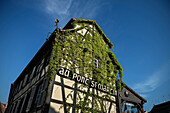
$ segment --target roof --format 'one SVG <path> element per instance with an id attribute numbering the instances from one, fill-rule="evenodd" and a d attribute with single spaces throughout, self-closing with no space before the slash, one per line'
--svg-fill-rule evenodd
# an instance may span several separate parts
<path id="1" fill-rule="evenodd" d="M 87 23 L 95 25 L 95 26 L 99 33 L 103 36 L 104 40 L 109 46 L 109 47 L 113 49 L 113 45 L 109 39 L 108 37 L 107 39 L 107 37 L 104 33 L 100 27 L 96 22 L 97 21 L 92 20 L 88 20 L 82 19 L 72 18 L 66 25 L 63 29 L 64 30 L 69 29 L 73 29 L 74 27 L 73 23 L 75 22 L 78 23 Z"/>
<path id="2" fill-rule="evenodd" d="M 169 113 L 170 111 L 170 101 L 169 101 L 156 105 L 155 104 L 150 112 L 151 113 Z"/>
<path id="3" fill-rule="evenodd" d="M 4 104 L 0 102 L 0 113 L 4 113 L 6 108 L 6 104 Z"/>
<path id="4" fill-rule="evenodd" d="M 36 61 L 40 61 L 37 59 L 40 59 L 40 57 L 43 53 L 43 51 L 47 50 L 45 49 L 50 49 L 47 47 L 49 47 L 52 41 L 54 41 L 55 35 L 55 33 L 54 32 L 58 30 L 56 28 L 54 31 L 42 46 L 35 55 L 32 59 L 24 69 L 18 77 L 14 82 L 13 84 L 14 84 L 18 81 L 23 77 L 24 77 L 24 73 L 26 72 L 28 68 L 32 67 L 38 62 Z"/>
<path id="5" fill-rule="evenodd" d="M 147 100 L 146 100 L 141 96 L 132 89 L 125 84 L 125 88 L 126 88 L 130 91 L 136 96 L 140 99 L 144 101 L 145 102 L 147 102 Z"/>

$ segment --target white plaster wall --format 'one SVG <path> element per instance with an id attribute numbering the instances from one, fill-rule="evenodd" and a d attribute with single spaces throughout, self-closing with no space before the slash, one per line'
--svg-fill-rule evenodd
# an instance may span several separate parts
<path id="1" fill-rule="evenodd" d="M 62 101 L 63 101 L 62 93 L 62 89 L 61 86 L 57 85 L 54 85 L 53 87 L 51 99 Z M 50 109 L 49 113 L 53 113 L 54 111 L 58 113 L 64 113 L 64 108 L 62 106 L 64 105 L 52 102 L 50 102 Z M 68 80 L 70 79 L 63 78 L 63 80 L 64 84 L 73 88 L 74 88 L 74 86 L 75 82 L 72 80 Z M 73 98 L 74 93 L 72 89 L 64 88 L 65 94 L 66 97 L 69 94 L 71 94 Z M 112 103 L 112 106 L 111 113 L 116 113 L 116 104 Z M 106 109 L 109 109 L 110 105 L 110 102 L 106 101 L 103 101 L 103 104 L 106 105 Z M 61 81 L 61 77 L 57 75 L 56 76 L 55 81 L 60 83 Z M 66 101 L 68 103 L 73 104 L 73 101 L 70 96 Z M 107 95 L 107 94 L 100 91 L 98 91 L 99 96 Z M 83 98 L 84 97 L 83 94 L 84 93 L 82 93 L 78 91 L 76 91 L 80 94 L 78 95 Z M 89 88 L 79 88 L 82 90 L 87 92 L 87 89 Z M 115 97 L 113 96 L 111 96 L 112 100 L 115 101 L 116 101 Z M 77 94 L 77 104 L 78 102 L 79 104 L 79 100 L 78 98 L 79 98 Z M 90 107 L 91 109 L 92 105 L 91 102 L 88 107 Z M 82 85 L 83 84 L 78 84 L 78 87 L 81 87 Z M 88 99 L 92 100 L 92 97 L 88 97 Z M 97 94 L 96 90 L 94 90 L 94 93 Z M 92 88 L 90 88 L 90 92 L 92 92 Z M 99 107 L 100 107 L 99 101 L 98 103 Z M 70 113 L 73 111 L 71 110 L 70 110 Z M 80 109 L 79 111 L 81 111 Z"/>

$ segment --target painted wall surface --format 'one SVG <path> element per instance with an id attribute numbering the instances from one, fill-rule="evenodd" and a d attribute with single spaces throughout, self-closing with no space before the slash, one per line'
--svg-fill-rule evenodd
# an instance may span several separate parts
<path id="1" fill-rule="evenodd" d="M 54 101 L 50 102 L 50 108 L 49 113 L 53 113 L 55 111 L 57 113 L 64 113 L 64 100 L 67 103 L 71 105 L 72 105 L 69 112 L 72 113 L 73 109 L 74 100 L 75 86 L 75 81 L 73 80 L 69 80 L 68 78 L 64 78 L 58 75 L 56 75 L 55 78 L 55 83 L 53 88 L 52 95 L 51 99 Z M 112 101 L 108 101 L 103 98 L 103 103 L 105 106 L 107 110 L 107 113 L 116 113 L 116 101 L 115 96 L 112 96 Z M 99 98 L 102 98 L 103 95 L 107 95 L 107 94 L 101 91 L 99 91 L 93 88 L 90 88 L 90 92 L 95 94 L 98 95 Z M 83 93 L 82 93 L 79 91 L 77 91 L 81 93 L 79 95 L 75 95 L 79 98 L 84 96 L 82 95 L 86 92 L 87 92 L 88 88 L 84 88 L 80 91 L 85 92 Z M 78 83 L 77 82 L 77 86 L 80 87 L 81 87 L 82 84 Z M 88 99 L 90 99 L 92 102 L 92 96 L 89 96 Z M 89 108 L 92 108 L 92 104 L 93 103 L 89 104 Z M 68 98 L 67 99 L 65 98 L 69 95 L 71 94 L 72 95 Z M 79 103 L 79 101 L 81 100 L 77 99 L 76 102 Z M 78 113 L 81 112 L 81 109 L 80 109 Z M 71 97 L 74 97 L 73 100 Z M 100 103 L 97 104 L 100 106 Z M 79 96 L 81 97 L 78 97 Z"/>

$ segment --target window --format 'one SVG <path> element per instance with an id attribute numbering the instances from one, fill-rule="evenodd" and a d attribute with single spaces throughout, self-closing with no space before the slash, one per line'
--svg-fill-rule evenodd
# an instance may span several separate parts
<path id="1" fill-rule="evenodd" d="M 22 86 L 23 80 L 22 80 L 19 85 L 18 92 L 21 90 Z"/>
<path id="2" fill-rule="evenodd" d="M 42 84 L 42 80 L 38 85 L 37 89 L 38 87 L 38 89 L 35 102 L 36 107 L 40 106 L 38 105 L 40 100 L 41 92 L 42 88 L 43 88 Z"/>
<path id="3" fill-rule="evenodd" d="M 16 104 L 15 102 L 12 106 L 12 108 L 11 113 L 14 113 Z"/>
<path id="4" fill-rule="evenodd" d="M 30 75 L 29 81 L 31 81 L 35 74 L 36 69 L 36 65 L 33 69 L 31 74 Z"/>
<path id="5" fill-rule="evenodd" d="M 50 55 L 46 57 L 45 61 L 45 65 L 46 67 L 49 63 L 50 59 Z"/>
<path id="6" fill-rule="evenodd" d="M 46 90 L 48 86 L 48 79 L 44 78 L 42 82 L 41 82 L 39 86 L 38 91 L 36 98 L 36 101 L 37 107 L 41 107 L 43 104 L 46 94 Z"/>
<path id="7" fill-rule="evenodd" d="M 98 59 L 95 58 L 95 63 L 94 61 L 95 67 L 96 68 L 100 67 L 99 66 L 99 62 Z"/>
<path id="8" fill-rule="evenodd" d="M 94 62 L 95 66 L 95 68 L 99 68 L 101 66 L 100 59 L 99 58 L 95 58 Z"/>
<path id="9" fill-rule="evenodd" d="M 36 75 L 33 76 L 38 76 L 39 79 L 42 71 L 42 69 L 44 65 L 44 58 L 38 66 L 37 65 Z"/>
<path id="10" fill-rule="evenodd" d="M 26 112 L 29 112 L 33 106 L 33 100 L 35 97 L 36 86 L 33 86 L 31 92 L 30 96 L 27 107 Z"/>
<path id="11" fill-rule="evenodd" d="M 126 103 L 123 104 L 122 113 L 141 113 L 137 106 L 138 105 L 134 105 L 136 104 L 126 102 Z"/>
<path id="12" fill-rule="evenodd" d="M 14 91 L 13 95 L 15 95 L 16 94 L 18 90 L 19 84 L 15 84 L 17 85 L 14 85 Z"/>
<path id="13" fill-rule="evenodd" d="M 28 74 L 26 74 L 24 79 L 23 86 L 24 87 L 25 86 L 27 82 Z"/>
<path id="14" fill-rule="evenodd" d="M 22 107 L 23 99 L 25 98 L 21 98 L 19 101 L 19 105 L 17 109 L 17 112 L 15 113 L 20 113 L 21 107 Z"/>
<path id="15" fill-rule="evenodd" d="M 20 110 L 17 108 L 19 108 L 20 102 L 22 100 L 18 100 L 16 105 L 16 109 L 15 109 L 14 113 L 16 113 Z"/>
<path id="16" fill-rule="evenodd" d="M 25 105 L 24 105 L 27 97 L 27 93 L 23 98 L 22 101 L 21 108 L 19 113 L 23 113 Z"/>
<path id="17" fill-rule="evenodd" d="M 26 113 L 26 110 L 30 96 L 31 92 L 29 91 L 24 97 L 24 98 L 20 112 L 21 113 Z"/>

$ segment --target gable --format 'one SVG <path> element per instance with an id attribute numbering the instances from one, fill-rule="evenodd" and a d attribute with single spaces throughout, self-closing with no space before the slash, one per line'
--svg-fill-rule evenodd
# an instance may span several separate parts
<path id="1" fill-rule="evenodd" d="M 57 52 L 56 53 L 56 58 L 60 57 L 63 60 L 61 65 L 64 66 L 72 70 L 76 68 L 77 68 L 79 74 L 80 73 L 84 73 L 88 72 L 88 74 L 86 75 L 92 76 L 91 72 L 95 71 L 99 74 L 98 78 L 100 79 L 109 76 L 115 78 L 115 80 L 119 78 L 116 77 L 118 73 L 121 81 L 122 79 L 122 68 L 115 56 L 110 50 L 110 46 L 109 45 L 104 38 L 106 38 L 101 32 L 103 31 L 99 30 L 99 26 L 94 21 L 88 20 L 76 19 L 72 19 L 70 23 L 65 26 L 64 29 L 57 32 L 58 36 L 56 39 L 56 48 L 58 48 Z M 100 62 L 101 66 L 101 67 L 97 69 L 95 68 L 94 67 L 95 58 L 98 58 Z M 84 70 L 78 68 L 86 66 Z M 57 66 L 55 67 L 59 67 L 59 66 L 56 62 Z M 110 75 L 107 75 L 109 71 Z M 59 49 L 61 50 L 59 53 Z"/>
<path id="2" fill-rule="evenodd" d="M 113 64 L 117 69 L 120 76 L 120 80 L 122 80 L 123 73 L 123 69 L 119 63 L 117 59 L 112 51 L 110 51 L 110 48 L 113 48 L 113 45 L 103 32 L 100 27 L 96 22 L 96 21 L 91 20 L 79 19 L 75 19 L 73 17 L 63 29 L 64 30 L 66 30 L 70 28 L 71 29 L 78 32 L 79 33 L 84 36 L 85 35 L 89 35 L 89 37 L 93 37 L 93 42 L 97 44 L 94 45 L 97 45 L 100 50 L 96 50 L 99 52 L 97 53 L 101 53 L 101 51 L 107 51 L 107 53 L 109 56 L 111 60 L 111 61 Z M 98 44 L 100 43 L 101 45 L 99 46 Z M 89 45 L 88 47 L 90 47 Z M 101 49 L 102 48 L 104 49 Z"/>
<path id="3" fill-rule="evenodd" d="M 107 39 L 107 37 L 104 33 L 100 27 L 96 22 L 96 21 L 91 20 L 79 19 L 72 18 L 63 29 L 65 30 L 68 29 L 81 29 L 81 27 L 85 27 L 85 25 L 91 25 L 92 30 L 94 30 L 92 26 L 94 26 L 96 30 L 96 32 L 97 30 L 99 34 L 100 32 L 100 34 L 103 38 L 104 41 L 108 44 L 109 48 L 112 48 L 113 50 L 113 45 L 109 39 L 108 37 Z"/>

